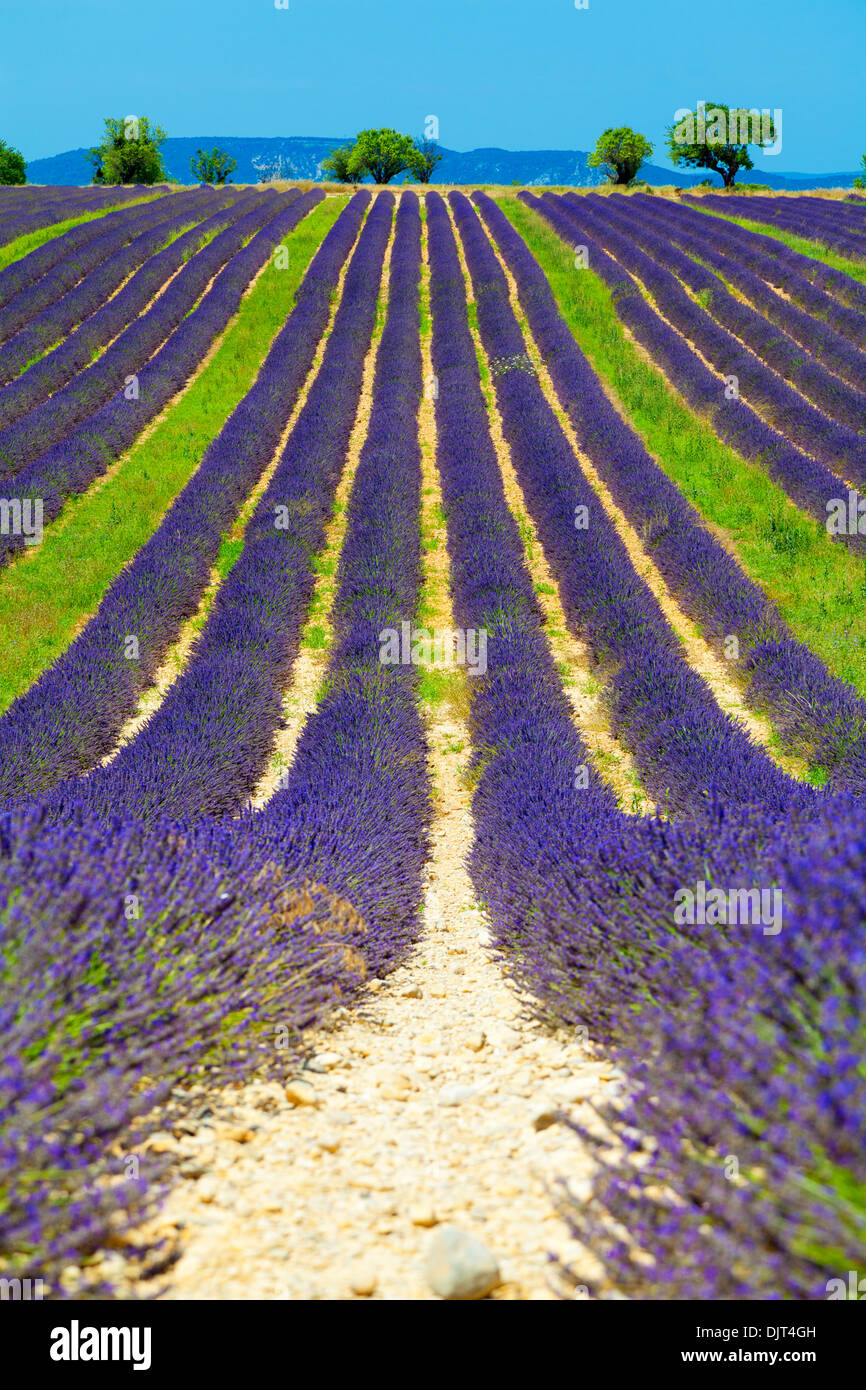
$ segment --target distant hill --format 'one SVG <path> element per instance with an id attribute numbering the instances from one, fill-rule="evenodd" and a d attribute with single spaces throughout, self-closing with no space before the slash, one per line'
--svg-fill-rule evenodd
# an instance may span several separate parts
<path id="1" fill-rule="evenodd" d="M 191 183 L 190 162 L 197 149 L 217 146 L 231 154 L 238 163 L 232 180 L 237 183 L 255 183 L 269 170 L 290 177 L 321 181 L 321 160 L 337 146 L 351 142 L 351 137 L 263 137 L 203 136 L 186 138 L 169 138 L 162 149 L 167 172 L 182 183 Z M 493 183 L 527 186 L 569 185 L 586 186 L 604 182 L 598 171 L 588 167 L 588 152 L 573 150 L 543 150 L 513 151 L 496 148 L 482 148 L 464 152 L 442 148 L 443 157 L 433 182 L 471 185 Z M 91 182 L 92 168 L 82 148 L 28 163 L 28 180 L 39 184 L 79 185 Z M 767 173 L 761 165 L 737 182 L 761 182 L 782 190 L 852 186 L 855 173 L 831 173 L 820 175 Z M 704 175 L 675 172 L 648 163 L 640 174 L 651 185 L 694 186 Z"/>

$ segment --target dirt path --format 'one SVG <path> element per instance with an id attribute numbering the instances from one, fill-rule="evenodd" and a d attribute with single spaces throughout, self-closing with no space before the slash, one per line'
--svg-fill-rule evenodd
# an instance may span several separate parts
<path id="1" fill-rule="evenodd" d="M 449 1222 L 482 1240 L 498 1261 L 501 1280 L 493 1298 L 549 1299 L 548 1251 L 576 1261 L 587 1278 L 600 1272 L 558 1219 L 546 1185 L 565 1175 L 578 1199 L 589 1196 L 590 1161 L 569 1130 L 547 1121 L 555 1107 L 580 1107 L 583 1119 L 592 1113 L 586 1100 L 618 1083 L 612 1067 L 589 1058 L 572 1036 L 552 1037 L 521 1017 L 519 1002 L 485 945 L 486 932 L 453 845 L 467 841 L 462 811 L 456 804 L 437 818 L 436 852 L 429 868 L 424 937 L 411 964 L 400 970 L 348 1022 L 319 1037 L 320 1054 L 304 1074 L 307 1104 L 290 1105 L 278 1084 L 250 1086 L 179 1145 L 188 1179 L 173 1191 L 153 1231 L 179 1234 L 185 1253 L 161 1282 L 162 1296 L 172 1299 L 434 1298 L 425 1276 L 425 1259 L 438 1223 Z"/>

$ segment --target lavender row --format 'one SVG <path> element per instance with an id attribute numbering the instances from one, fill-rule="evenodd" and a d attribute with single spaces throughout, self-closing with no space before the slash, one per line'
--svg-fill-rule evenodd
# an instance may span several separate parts
<path id="1" fill-rule="evenodd" d="M 802 195 L 795 198 L 780 199 L 764 196 L 755 197 L 756 204 L 771 217 L 801 217 L 832 226 L 844 234 L 863 235 L 866 231 L 866 218 L 862 209 L 855 204 L 843 203 L 823 198 Z"/>
<path id="2" fill-rule="evenodd" d="M 777 610 L 703 524 L 702 519 L 648 453 L 639 437 L 616 412 L 563 318 L 545 276 L 520 235 L 488 195 L 477 193 L 473 197 L 514 278 L 522 307 L 578 441 L 650 552 L 666 582 L 686 611 L 699 622 L 707 640 L 718 654 L 730 657 L 729 637 L 737 637 L 748 700 L 771 715 L 784 745 L 814 761 L 830 773 L 833 787 L 866 790 L 866 705 L 846 683 L 830 676 L 823 664 L 789 632 Z"/>
<path id="3" fill-rule="evenodd" d="M 791 201 L 795 206 L 814 209 L 840 220 L 844 225 L 851 216 L 859 219 L 861 229 L 866 229 L 866 201 L 849 192 L 843 201 L 828 199 L 809 194 L 801 194 Z"/>
<path id="4" fill-rule="evenodd" d="M 254 820 L 254 836 L 295 880 L 318 880 L 351 903 L 369 926 L 361 948 L 369 972 L 382 976 L 400 962 L 419 929 L 431 810 L 424 729 L 416 707 L 416 667 L 380 661 L 383 635 L 413 621 L 418 605 L 421 570 L 420 530 L 421 462 L 417 422 L 422 389 L 419 310 L 421 224 L 416 196 L 405 193 L 400 200 L 392 257 L 388 314 L 377 358 L 371 417 L 348 506 L 346 538 L 340 560 L 334 610 L 335 643 L 324 681 L 326 692 L 302 733 L 291 769 L 283 786 Z"/>
<path id="5" fill-rule="evenodd" d="M 476 832 L 471 871 L 513 975 L 551 1021 L 586 1027 L 634 1080 L 628 1096 L 608 1107 L 606 1119 L 625 1147 L 626 1162 L 602 1165 L 595 1192 L 602 1210 L 612 1210 L 631 1235 L 627 1246 L 617 1243 L 589 1203 L 565 1208 L 577 1235 L 601 1257 L 617 1288 L 637 1296 L 723 1297 L 813 1293 L 827 1278 L 801 1250 L 814 1221 L 850 1256 L 851 1233 L 830 1188 L 807 1198 L 795 1185 L 805 1139 L 856 1177 L 862 1170 L 863 1083 L 851 1045 L 863 1004 L 862 877 L 836 902 L 822 888 L 850 880 L 860 846 L 855 838 L 843 879 L 832 877 L 840 859 L 817 852 L 791 870 L 777 862 L 812 831 L 772 820 L 734 825 L 714 807 L 706 828 L 637 820 L 618 814 L 610 794 L 586 769 L 587 754 L 571 724 L 539 628 L 537 606 L 521 560 L 522 545 L 505 506 L 466 326 L 466 305 L 450 229 L 430 196 L 428 203 L 439 448 L 455 606 L 461 622 L 492 627 L 488 678 L 473 691 L 472 716 L 479 779 L 473 805 Z M 703 880 L 745 888 L 782 882 L 786 913 L 784 951 L 768 951 L 765 936 L 676 926 L 672 915 L 677 892 Z M 724 1165 L 701 1158 L 712 1144 L 711 1156 L 739 1153 L 744 1172 L 771 1167 L 756 1208 L 752 1191 L 727 1182 Z M 687 1200 L 675 1210 L 653 1198 L 657 1191 L 675 1190 Z M 646 1137 L 649 1162 L 634 1169 L 635 1133 Z M 635 1244 L 657 1259 L 652 1269 L 630 1263 Z M 826 1109 L 826 1056 L 839 1061 L 828 1079 L 833 1096 Z M 859 917 L 851 970 L 844 956 Z M 815 969 L 828 948 L 833 962 L 827 973 Z M 734 1114 L 731 1098 L 746 1096 L 744 1113 Z M 839 1002 L 838 1012 L 826 1008 L 828 985 Z M 852 825 L 849 813 L 837 838 L 842 846 Z M 832 982 L 838 969 L 846 982 L 841 991 Z"/>
<path id="6" fill-rule="evenodd" d="M 828 323 L 832 309 L 839 307 L 831 297 L 813 288 L 802 276 L 774 269 L 772 262 L 740 241 L 735 227 L 728 233 L 716 218 L 709 221 L 688 209 L 682 209 L 663 200 L 636 195 L 636 210 L 680 247 L 703 261 L 744 294 L 757 309 L 810 351 L 831 370 L 861 392 L 866 391 L 866 353 Z M 851 311 L 841 310 L 856 321 L 859 339 L 866 348 L 866 322 Z M 767 281 L 774 281 L 780 285 L 783 279 L 787 297 L 777 293 Z M 809 303 L 809 312 L 797 305 Z"/>
<path id="7" fill-rule="evenodd" d="M 123 225 L 136 216 L 140 208 L 121 209 L 106 213 L 103 217 L 91 220 L 58 235 L 14 262 L 0 271 L 0 308 L 5 307 L 21 290 L 34 285 L 56 265 L 74 255 L 89 241 L 104 234 L 116 226 Z M 172 210 L 191 196 L 186 193 L 166 195 L 158 201 L 158 206 Z"/>
<path id="8" fill-rule="evenodd" d="M 866 347 L 866 286 L 849 276 L 788 248 L 785 244 L 771 237 L 754 232 L 722 216 L 715 216 L 665 200 L 662 215 L 671 217 L 681 224 L 705 226 L 707 235 L 728 254 L 789 295 L 799 307 L 815 318 L 827 323 L 857 347 Z"/>
<path id="9" fill-rule="evenodd" d="M 708 314 L 780 376 L 797 388 L 817 409 L 856 434 L 866 423 L 866 394 L 847 385 L 809 354 L 811 333 L 805 328 L 806 344 L 800 343 L 729 293 L 710 265 L 710 256 L 701 238 L 684 237 L 686 254 L 671 244 L 671 235 L 644 216 L 642 207 L 637 217 L 628 199 L 601 198 L 590 194 L 584 200 L 593 214 L 622 232 L 661 266 L 693 291 Z M 834 438 L 827 439 L 827 455 L 834 453 Z M 819 415 L 814 427 L 826 429 L 826 421 Z M 866 355 L 860 363 L 866 376 Z M 703 263 L 699 265 L 692 257 L 700 256 Z M 728 344 L 728 353 L 734 352 L 734 344 Z M 722 360 L 720 370 L 729 371 Z"/>
<path id="10" fill-rule="evenodd" d="M 367 717 L 356 708 L 352 739 L 342 708 L 332 744 L 305 747 L 305 779 L 254 821 L 157 824 L 147 831 L 114 815 L 101 827 L 76 816 L 60 825 L 45 813 L 5 818 L 0 853 L 10 849 L 9 897 L 16 903 L 18 931 L 26 929 L 44 901 L 56 924 L 50 987 L 28 1007 L 40 963 L 25 953 L 20 973 L 9 980 L 18 1055 L 46 1031 L 45 1016 L 84 1018 L 83 1045 L 99 1063 L 101 1087 L 57 1097 L 61 1060 L 52 1046 L 13 1077 L 6 1133 L 0 1132 L 0 1158 L 15 1174 L 0 1231 L 0 1249 L 50 1246 L 52 1269 L 85 1241 L 99 1245 L 117 1228 L 112 1216 L 129 1225 L 136 1206 L 155 1195 L 153 1185 L 125 1183 L 100 1204 L 95 1181 L 105 1169 L 104 1136 L 119 1137 L 126 1149 L 143 1136 L 138 1117 L 208 1062 L 238 1074 L 292 1057 L 274 1050 L 274 1029 L 297 1034 L 371 970 L 383 972 L 398 958 L 418 917 L 428 799 L 420 728 L 408 688 L 383 730 L 378 706 L 370 702 Z M 417 600 L 419 455 L 409 444 L 420 395 L 418 332 L 419 218 L 407 198 L 401 207 L 392 278 L 393 301 L 385 331 L 371 435 L 385 451 L 387 474 L 372 467 L 369 452 L 352 499 L 350 529 L 366 527 L 371 508 L 381 505 L 379 535 L 344 564 L 340 596 L 348 601 L 362 566 L 388 546 L 396 522 L 405 539 L 393 549 L 395 594 L 412 608 Z M 356 750 L 358 795 L 352 836 L 345 792 L 325 816 L 326 774 L 334 756 L 348 757 L 347 746 Z M 65 1197 L 76 1173 L 76 1200 L 69 1210 L 42 1188 L 36 1211 L 23 1200 L 29 1155 L 54 1169 L 52 1191 Z M 394 202 L 390 198 L 372 216 L 363 265 L 368 286 L 375 283 Z M 309 879 L 339 871 L 371 905 L 368 920 Z M 92 955 L 100 959 L 99 988 L 82 1000 L 82 965 Z M 404 472 L 393 469 L 394 427 L 399 431 Z M 46 1144 L 45 1105 L 50 1102 L 53 1139 Z M 148 1078 L 138 1109 L 136 1081 Z M 402 394 L 398 410 L 387 400 L 395 389 Z M 135 1037 L 138 1067 L 132 1067 L 130 1038 Z M 80 943 L 79 956 L 71 962 L 70 939 Z"/>
<path id="11" fill-rule="evenodd" d="M 468 326 L 465 283 L 446 207 L 439 194 L 427 194 L 432 326 L 432 364 L 437 378 L 437 457 L 447 529 L 454 617 L 462 628 L 487 632 L 487 670 L 483 679 L 469 679 L 474 770 L 478 775 L 472 806 L 476 833 L 469 862 L 479 899 L 487 905 L 499 945 L 516 956 L 535 930 L 539 882 L 548 883 L 550 874 L 567 873 L 577 845 L 619 817 L 613 792 L 599 777 L 573 721 L 543 628 L 544 621 L 525 562 L 522 537 L 506 500 L 498 457 L 492 441 L 474 346 Z"/>
<path id="12" fill-rule="evenodd" d="M 862 1014 L 866 1001 L 866 896 L 862 872 L 866 827 L 862 800 L 819 799 L 808 819 L 761 817 L 743 822 L 719 805 L 705 825 L 609 822 L 600 835 L 585 829 L 567 861 L 534 878 L 533 916 L 512 965 L 519 984 L 537 994 L 544 1014 L 558 1023 L 581 1027 L 629 1077 L 625 1094 L 603 1104 L 601 1113 L 624 1147 L 614 1157 L 585 1126 L 574 1126 L 600 1161 L 589 1202 L 568 1200 L 563 1210 L 578 1237 L 601 1258 L 610 1279 L 626 1297 L 703 1299 L 826 1297 L 828 1278 L 863 1261 L 862 1213 L 846 1197 L 866 1180 L 866 1085 L 862 1072 Z M 610 1216 L 628 1231 L 628 1242 L 618 1240 Z M 731 1183 L 731 1155 L 741 1183 Z M 631 1258 L 636 1246 L 652 1261 Z"/>
<path id="13" fill-rule="evenodd" d="M 213 279 L 250 237 L 286 205 L 279 195 L 271 195 L 249 210 L 240 209 L 242 215 L 187 261 L 162 295 L 112 343 L 100 357 L 53 396 L 27 413 L 26 417 L 0 431 L 0 480 L 10 479 L 23 470 L 40 475 L 62 460 L 72 431 L 126 386 L 128 399 L 134 399 L 135 379 L 143 366 L 185 318 Z M 41 495 L 19 491 L 28 484 L 20 482 L 18 495 Z"/>
<path id="14" fill-rule="evenodd" d="M 528 360 L 522 334 L 509 302 L 507 283 L 473 207 L 463 195 L 452 193 L 449 198 L 460 230 L 477 301 L 479 330 L 492 366 L 505 437 L 549 563 L 557 578 L 569 628 L 588 644 L 607 677 L 605 694 L 613 732 L 631 749 L 647 790 L 672 813 L 699 816 L 716 793 L 733 806 L 755 804 L 782 812 L 794 805 L 808 804 L 813 792 L 787 778 L 732 720 L 722 713 L 704 684 L 691 669 L 652 592 L 634 570 L 624 544 L 583 472 Z"/>
<path id="15" fill-rule="evenodd" d="M 268 759 L 282 710 L 282 691 L 298 651 L 301 632 L 315 584 L 317 556 L 322 547 L 359 402 L 365 358 L 375 324 L 381 268 L 390 233 L 395 199 L 390 195 L 375 200 L 345 279 L 342 299 L 319 371 L 270 482 L 246 528 L 242 553 L 217 592 L 210 614 L 182 672 L 156 713 L 107 766 L 95 770 L 86 780 L 59 787 L 54 800 L 59 813 L 85 806 L 90 817 L 103 820 L 117 810 L 137 819 L 232 814 L 252 794 Z"/>
<path id="16" fill-rule="evenodd" d="M 857 988 L 845 991 L 838 1016 L 827 1011 L 825 982 L 843 964 L 848 926 L 862 920 L 862 881 L 843 910 L 825 894 L 814 911 L 814 865 L 826 862 L 819 854 L 799 860 L 782 888 L 792 931 L 823 932 L 813 947 L 794 946 L 780 959 L 768 955 L 763 934 L 741 946 L 735 933 L 722 967 L 716 970 L 717 933 L 696 931 L 690 943 L 675 932 L 673 908 L 678 890 L 702 880 L 746 887 L 781 879 L 775 855 L 788 852 L 785 839 L 760 821 L 751 834 L 712 819 L 708 830 L 667 827 L 613 816 L 588 785 L 572 802 L 572 834 L 561 836 L 553 799 L 538 795 L 546 774 L 565 800 L 569 766 L 551 776 L 562 738 L 522 733 L 517 747 L 533 753 L 518 765 L 509 735 L 514 699 L 505 702 L 502 722 L 482 729 L 485 747 L 509 750 L 505 773 L 483 771 L 474 805 L 478 835 L 472 861 L 479 892 L 493 912 L 498 938 L 521 982 L 536 994 L 549 1017 L 589 1026 L 591 1038 L 616 1049 L 617 1060 L 641 1087 L 624 1115 L 611 1106 L 608 1119 L 633 1155 L 632 1132 L 657 1143 L 662 1160 L 637 1176 L 627 1164 L 597 1185 L 601 1205 L 615 1211 L 633 1238 L 624 1249 L 593 1218 L 593 1205 L 573 1208 L 576 1233 L 605 1258 L 611 1276 L 627 1293 L 678 1282 L 680 1296 L 764 1296 L 769 1291 L 822 1287 L 826 1277 L 798 1248 L 813 1222 L 836 1237 L 849 1255 L 853 1242 L 831 1188 L 806 1201 L 795 1187 L 804 1134 L 848 1170 L 862 1170 L 863 1087 L 850 1046 L 863 1002 L 862 925 L 854 948 Z M 726 1181 L 723 1161 L 714 1170 L 694 1157 L 705 1152 L 710 1133 L 720 1154 L 747 1153 L 753 1167 L 769 1162 L 782 1185 L 767 1181 L 758 1212 Z M 835 963 L 806 999 L 809 1022 L 819 1025 L 811 1039 L 802 1017 L 791 1027 L 803 999 L 792 982 L 816 980 L 814 967 L 829 946 Z M 676 1211 L 652 1203 L 653 1187 L 723 1198 L 723 1204 L 695 1201 Z M 832 1084 L 841 1133 L 824 1108 L 824 1056 L 840 1059 Z M 657 1257 L 657 1271 L 629 1265 L 628 1251 L 634 1243 Z M 732 1115 L 731 1096 L 742 1096 L 744 1073 L 749 1079 L 747 1115 Z M 758 1048 L 754 1034 L 757 1017 L 766 1019 Z M 780 1057 L 790 1072 L 780 1083 Z M 486 550 L 483 563 L 499 568 Z M 849 880 L 857 851 L 848 858 Z M 814 968 L 800 971 L 806 956 Z"/>
<path id="17" fill-rule="evenodd" d="M 284 1081 L 297 1065 L 303 1031 L 359 986 L 364 969 L 356 948 L 366 933 L 356 914 L 318 885 L 295 885 L 231 826 L 161 824 L 147 830 L 116 817 L 100 827 L 81 819 L 59 826 L 41 809 L 0 815 L 0 946 L 6 963 L 0 979 L 0 1019 L 6 1044 L 0 1066 L 0 1259 L 6 1276 L 43 1279 L 51 1296 L 75 1296 L 79 1292 L 57 1282 L 64 1268 L 113 1243 L 144 1217 L 168 1186 L 170 1160 L 144 1149 L 158 1105 L 164 1126 L 189 1122 L 198 1083 L 225 1084 L 267 1074 Z M 132 1176 L 129 1155 L 139 1154 Z"/>
<path id="18" fill-rule="evenodd" d="M 854 223 L 854 218 L 847 224 L 818 208 L 798 207 L 787 201 L 777 206 L 772 199 L 750 198 L 746 200 L 734 198 L 731 212 L 735 215 L 745 217 L 776 227 L 791 234 L 818 242 L 848 257 L 862 257 L 866 252 L 866 238 L 863 234 L 863 229 Z"/>
<path id="19" fill-rule="evenodd" d="M 714 195 L 707 195 L 707 201 L 714 210 L 774 226 L 800 237 L 818 242 L 848 257 L 862 259 L 866 254 L 866 236 L 837 229 L 823 217 L 812 212 L 776 212 L 771 208 L 763 206 L 758 198 L 720 198 Z M 698 200 L 687 196 L 693 206 Z"/>
<path id="20" fill-rule="evenodd" d="M 825 224 L 844 234 L 862 235 L 866 230 L 866 220 L 859 208 L 826 199 L 803 196 L 781 199 L 760 196 L 755 198 L 755 204 L 771 218 L 806 218 L 816 224 Z"/>
<path id="21" fill-rule="evenodd" d="M 121 221 L 113 222 L 97 235 L 89 238 L 53 265 L 52 273 L 27 284 L 5 304 L 0 314 L 0 342 L 5 342 L 46 308 L 58 300 L 108 257 L 130 242 L 142 232 L 162 223 L 170 213 L 165 202 L 161 198 L 152 203 L 137 206 L 129 211 Z M 201 197 L 200 193 L 185 196 L 186 206 L 196 206 Z"/>
<path id="22" fill-rule="evenodd" d="M 197 203 L 171 210 L 164 208 L 164 217 L 153 227 L 145 229 L 119 250 L 111 254 L 58 300 L 38 313 L 0 348 L 0 386 L 12 380 L 34 359 L 42 355 L 62 339 L 70 330 L 103 306 L 125 281 L 182 229 L 212 219 L 213 215 L 224 211 L 228 200 L 204 197 Z"/>
<path id="23" fill-rule="evenodd" d="M 355 196 L 324 239 L 298 291 L 294 309 L 274 341 L 253 386 L 208 447 L 199 466 L 150 539 L 109 588 L 93 618 L 66 651 L 0 719 L 0 802 L 30 798 L 64 780 L 88 771 L 113 749 L 123 724 L 134 714 L 140 693 L 150 684 L 182 622 L 193 614 L 210 577 L 223 535 L 272 457 L 312 365 L 315 352 L 329 318 L 331 298 L 370 201 L 367 192 Z M 126 636 L 136 635 L 138 660 L 126 660 Z"/>
<path id="24" fill-rule="evenodd" d="M 117 391 L 114 396 L 63 441 L 22 470 L 15 483 L 18 499 L 38 498 L 41 503 L 40 519 L 51 521 L 59 514 L 67 498 L 81 493 L 134 443 L 141 431 L 186 383 L 214 341 L 233 317 L 252 278 L 263 268 L 279 238 L 291 230 L 323 195 L 319 192 L 307 194 L 274 217 L 229 262 L 215 279 L 215 284 L 135 376 L 136 392 L 129 385 Z M 25 541 L 22 535 L 10 534 L 0 537 L 0 564 L 20 550 Z"/>
<path id="25" fill-rule="evenodd" d="M 106 281 L 115 279 L 114 258 L 88 276 L 79 289 L 98 307 L 84 322 L 52 351 L 0 391 L 0 433 L 58 391 L 92 363 L 99 350 L 114 340 L 139 317 L 171 277 L 216 233 L 235 224 L 250 212 L 250 202 L 238 201 L 171 240 L 162 226 L 146 236 L 154 250 L 169 240 L 165 249 L 154 254 L 116 294 L 107 293 L 97 299 Z M 20 364 L 34 344 L 33 326 L 28 326 L 0 350 L 0 371 L 6 351 L 10 349 L 9 367 Z M 178 229 L 190 219 L 182 215 L 177 220 Z M 69 392 L 74 398 L 78 388 L 73 383 Z M 28 429 L 25 421 L 20 430 Z"/>
<path id="26" fill-rule="evenodd" d="M 766 366 L 728 330 L 715 323 L 708 312 L 688 296 L 671 271 L 656 263 L 656 256 L 673 263 L 696 284 L 705 279 L 711 286 L 714 276 L 693 266 L 689 258 L 669 247 L 651 232 L 622 231 L 618 214 L 610 213 L 601 216 L 579 195 L 567 195 L 561 201 L 578 227 L 591 233 L 627 270 L 639 277 L 653 297 L 658 309 L 725 379 L 716 388 L 723 403 L 727 402 L 733 380 L 736 400 L 742 397 L 783 436 L 848 481 L 866 486 L 866 439 L 849 427 L 835 424 Z M 750 311 L 741 306 L 738 322 L 750 332 L 755 327 L 748 321 Z M 652 257 L 636 247 L 637 238 L 654 248 Z M 713 304 L 723 306 L 724 294 L 713 287 Z M 771 338 L 774 330 L 766 326 Z"/>
<path id="27" fill-rule="evenodd" d="M 547 197 L 542 200 L 522 193 L 519 197 L 541 214 L 569 244 L 587 247 L 593 269 L 611 289 L 615 311 L 695 412 L 709 419 L 720 438 L 743 457 L 759 463 L 792 500 L 824 528 L 831 510 L 840 500 L 841 483 L 831 470 L 800 451 L 760 418 L 741 399 L 724 400 L 718 376 L 708 368 L 691 346 L 649 306 L 634 279 L 572 218 L 570 211 Z M 836 538 L 857 553 L 866 549 L 860 535 L 848 529 Z"/>
<path id="28" fill-rule="evenodd" d="M 866 286 L 846 273 L 834 269 L 806 255 L 792 250 L 779 240 L 753 231 L 729 220 L 723 215 L 724 209 L 709 205 L 707 209 L 693 202 L 689 210 L 711 218 L 713 224 L 718 224 L 717 232 L 737 235 L 739 242 L 753 252 L 762 254 L 766 267 L 777 266 L 779 274 L 795 274 L 799 279 L 794 281 L 795 288 L 800 292 L 800 279 L 819 287 L 835 300 L 838 319 L 833 318 L 829 310 L 825 315 L 830 323 L 857 344 L 863 343 L 864 326 L 862 317 L 866 310 Z M 810 309 L 811 305 L 798 298 L 805 308 Z M 841 306 L 846 306 L 850 311 L 847 315 Z"/>
<path id="29" fill-rule="evenodd" d="M 98 190 L 43 189 L 45 195 L 37 205 L 10 212 L 0 227 L 0 248 L 25 235 L 57 223 L 108 207 L 113 208 L 133 200 L 149 199 L 168 191 L 162 188 L 129 187 Z M 0 197 L 1 212 L 6 197 Z"/>

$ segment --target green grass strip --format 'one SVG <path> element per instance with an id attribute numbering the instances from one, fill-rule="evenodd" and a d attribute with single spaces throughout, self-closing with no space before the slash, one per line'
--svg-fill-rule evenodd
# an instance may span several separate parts
<path id="1" fill-rule="evenodd" d="M 205 450 L 254 381 L 273 340 L 291 310 L 298 287 L 315 252 L 348 200 L 343 196 L 325 198 L 288 237 L 289 265 L 283 270 L 270 263 L 248 295 L 208 366 L 156 429 L 125 456 L 116 472 L 103 484 L 68 502 L 54 526 L 47 528 L 41 547 L 17 559 L 0 577 L 0 712 L 60 655 L 98 604 L 107 587 L 156 529 L 172 502 L 193 475 Z"/>
<path id="2" fill-rule="evenodd" d="M 794 251 L 818 261 L 859 281 L 866 284 L 866 263 L 861 259 L 850 258 L 833 251 L 817 240 L 804 238 L 777 227 L 730 214 L 720 210 L 700 207 L 702 213 L 731 222 L 759 235 L 775 238 Z M 696 205 L 689 202 L 688 207 L 694 210 Z"/>
<path id="3" fill-rule="evenodd" d="M 733 546 L 743 568 L 776 605 L 795 636 L 821 658 L 831 672 L 850 682 L 861 695 L 866 695 L 866 567 L 811 518 L 802 513 L 758 465 L 750 463 L 728 448 L 670 387 L 660 370 L 647 361 L 627 337 L 614 309 L 609 290 L 592 270 L 575 268 L 573 253 L 539 215 L 511 196 L 495 200 L 525 240 L 544 271 L 562 313 L 580 347 L 603 382 L 612 390 L 626 417 L 653 458 L 705 520 L 711 530 Z"/>
<path id="4" fill-rule="evenodd" d="M 147 194 L 138 199 L 116 205 L 107 206 L 103 209 L 50 225 L 19 237 L 0 249 L 0 270 L 51 240 L 81 224 L 97 219 L 118 208 L 132 208 L 162 195 Z"/>

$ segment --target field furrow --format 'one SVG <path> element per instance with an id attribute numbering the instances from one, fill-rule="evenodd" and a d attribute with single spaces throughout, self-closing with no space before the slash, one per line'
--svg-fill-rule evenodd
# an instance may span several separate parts
<path id="1" fill-rule="evenodd" d="M 571 216 L 546 200 L 529 201 L 530 195 L 523 195 L 570 243 L 587 246 L 594 269 L 614 292 L 617 315 L 694 410 L 710 420 L 717 434 L 746 460 L 759 462 L 797 505 L 823 525 L 845 489 L 842 480 L 828 467 L 792 445 L 788 439 L 760 418 L 739 396 L 738 386 L 710 367 L 690 341 L 647 301 L 636 279 L 627 272 Z M 834 534 L 840 542 L 860 553 L 865 545 L 859 531 L 846 529 Z"/>
<path id="2" fill-rule="evenodd" d="M 477 203 L 514 277 L 518 296 L 539 346 L 544 364 L 574 432 L 572 448 L 585 451 L 584 469 L 599 471 L 592 479 L 598 493 L 610 486 L 610 510 L 619 507 L 632 526 L 632 553 L 659 576 L 653 592 L 660 598 L 667 587 L 701 628 L 716 662 L 699 657 L 698 667 L 729 708 L 732 702 L 727 680 L 737 680 L 748 703 L 770 715 L 781 742 L 851 789 L 862 787 L 866 703 L 854 697 L 848 684 L 833 678 L 809 650 L 790 636 L 780 615 L 676 489 L 613 409 L 563 320 L 541 270 L 523 242 L 491 200 L 479 194 Z M 765 727 L 758 735 L 765 744 L 772 742 Z M 685 631 L 674 614 L 674 625 L 683 637 Z"/>
<path id="3" fill-rule="evenodd" d="M 781 375 L 782 367 L 771 370 L 736 335 L 715 323 L 713 317 L 687 294 L 670 271 L 657 261 L 676 259 L 680 271 L 688 261 L 681 253 L 667 252 L 663 240 L 646 231 L 637 232 L 638 241 L 653 245 L 655 259 L 639 248 L 630 228 L 624 233 L 619 216 L 613 224 L 609 213 L 601 217 L 587 206 L 587 200 L 569 194 L 560 203 L 579 235 L 589 234 L 637 280 L 662 315 L 723 379 L 720 388 L 721 405 L 744 401 L 780 435 L 838 475 L 862 484 L 866 478 L 866 439 L 847 426 L 837 425 L 790 387 Z M 712 272 L 694 270 L 692 287 L 705 289 Z M 713 307 L 721 300 L 717 293 L 711 300 Z"/>
<path id="4" fill-rule="evenodd" d="M 107 766 L 96 770 L 81 783 L 58 788 L 54 796 L 63 813 L 82 806 L 97 819 L 111 807 L 123 807 L 134 817 L 148 820 L 164 815 L 198 816 L 227 814 L 239 809 L 252 793 L 266 761 L 280 713 L 282 687 L 296 655 L 303 621 L 313 592 L 315 568 L 357 410 L 365 359 L 375 322 L 381 265 L 390 232 L 393 204 L 388 197 L 377 199 L 361 233 L 320 369 L 271 480 L 247 526 L 241 553 L 220 589 L 186 667 L 157 712 Z"/>
<path id="5" fill-rule="evenodd" d="M 198 247 L 239 214 L 236 207 L 215 208 L 212 202 L 196 211 L 181 212 L 135 240 L 85 278 L 81 285 L 41 314 L 0 348 L 0 375 L 4 388 L 0 393 L 0 420 L 3 428 L 63 385 L 73 374 L 89 364 L 97 352 L 104 347 L 146 307 L 167 278 L 178 269 Z"/>
<path id="6" fill-rule="evenodd" d="M 87 771 L 111 750 L 124 724 L 135 711 L 140 694 L 151 683 L 181 623 L 194 612 L 220 551 L 224 531 L 231 525 L 276 448 L 313 361 L 317 345 L 326 326 L 340 271 L 354 244 L 368 199 L 362 193 L 346 208 L 320 247 L 297 293 L 297 303 L 271 345 L 258 378 L 208 448 L 193 475 L 127 569 L 121 571 L 74 642 L 27 692 L 18 697 L 0 723 L 0 740 L 3 744 L 3 799 L 24 798 L 54 786 L 58 781 Z M 138 660 L 126 659 L 126 635 L 136 637 Z"/>

